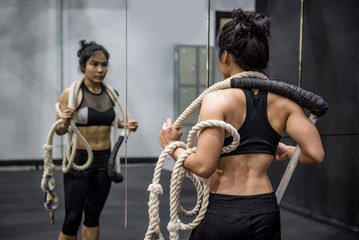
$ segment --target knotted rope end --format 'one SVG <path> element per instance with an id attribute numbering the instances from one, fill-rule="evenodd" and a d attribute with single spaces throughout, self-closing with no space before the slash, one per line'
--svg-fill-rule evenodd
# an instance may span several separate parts
<path id="1" fill-rule="evenodd" d="M 52 149 L 52 145 L 46 144 L 44 144 L 43 147 L 43 149 L 47 151 L 51 151 Z"/>
<path id="2" fill-rule="evenodd" d="M 177 237 L 178 233 L 178 229 L 179 231 L 181 227 L 181 223 L 179 219 L 177 218 L 176 222 L 169 222 L 168 227 L 167 225 L 167 230 L 169 231 L 171 235 L 176 235 Z"/>
<path id="3" fill-rule="evenodd" d="M 162 195 L 163 193 L 163 189 L 161 185 L 159 184 L 158 184 L 152 183 L 154 184 L 150 184 L 147 190 L 148 191 L 153 193 L 157 195 Z"/>

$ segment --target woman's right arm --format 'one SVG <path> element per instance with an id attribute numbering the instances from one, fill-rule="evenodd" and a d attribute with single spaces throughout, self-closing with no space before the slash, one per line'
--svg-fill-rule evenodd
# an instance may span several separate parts
<path id="1" fill-rule="evenodd" d="M 63 134 L 67 133 L 68 127 L 70 123 L 70 119 L 75 117 L 74 116 L 75 112 L 75 108 L 70 108 L 68 105 L 69 88 L 68 88 L 64 90 L 60 96 L 59 101 L 59 107 L 62 113 L 62 117 L 61 117 L 58 115 L 57 114 L 56 120 L 61 119 L 59 118 L 63 119 L 63 122 L 62 123 L 57 125 L 55 131 L 58 135 L 65 135 Z"/>
<path id="2" fill-rule="evenodd" d="M 286 125 L 286 131 L 291 138 L 296 142 L 301 150 L 301 156 L 299 161 L 303 164 L 311 164 L 320 163 L 323 161 L 325 153 L 323 148 L 321 139 L 318 131 L 316 127 L 310 119 L 304 114 L 303 110 L 299 106 L 295 104 L 292 108 L 289 114 Z"/>

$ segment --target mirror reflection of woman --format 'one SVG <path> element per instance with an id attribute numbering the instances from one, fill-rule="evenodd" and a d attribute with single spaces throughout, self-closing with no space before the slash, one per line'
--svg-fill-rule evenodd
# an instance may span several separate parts
<path id="1" fill-rule="evenodd" d="M 240 135 L 240 143 L 237 149 L 227 154 L 221 154 L 223 146 L 231 143 L 231 136 L 221 128 L 211 127 L 203 129 L 199 134 L 196 152 L 188 156 L 184 162 L 183 167 L 203 178 L 210 178 L 210 195 L 208 208 L 205 216 L 201 223 L 191 233 L 191 240 L 250 239 L 276 240 L 281 239 L 280 215 L 276 197 L 267 174 L 268 168 L 273 160 L 285 160 L 291 157 L 295 148 L 279 142 L 285 131 L 297 143 L 302 151 L 299 163 L 308 164 L 322 163 L 324 156 L 324 152 L 320 136 L 315 126 L 307 117 L 300 106 L 287 98 L 273 93 L 256 89 L 243 89 L 234 88 L 212 92 L 206 95 L 203 100 L 200 113 L 201 121 L 217 119 L 224 121 L 237 128 Z M 233 18 L 223 26 L 217 38 L 217 42 L 219 54 L 219 67 L 225 79 L 246 70 L 262 72 L 267 66 L 269 55 L 268 38 L 270 31 L 270 20 L 262 14 L 243 11 L 239 9 L 233 11 Z M 163 125 L 159 137 L 160 143 L 164 148 L 171 143 L 180 139 L 182 131 L 174 127 L 172 120 L 168 119 Z M 170 155 L 176 160 L 185 150 L 181 148 L 177 148 Z"/>
<path id="2" fill-rule="evenodd" d="M 82 39 L 78 53 L 80 69 L 84 74 L 84 80 L 80 88 L 77 99 L 77 105 L 75 109 L 68 106 L 68 101 L 70 90 L 69 88 L 65 89 L 60 96 L 59 102 L 59 106 L 62 112 L 63 123 L 56 127 L 56 134 L 61 135 L 67 133 L 70 119 L 74 118 L 78 129 L 87 141 L 93 152 L 93 161 L 89 168 L 83 171 L 79 171 L 72 169 L 64 175 L 65 211 L 65 219 L 58 240 L 73 240 L 77 239 L 77 233 L 81 224 L 83 212 L 84 218 L 81 233 L 83 240 L 95 240 L 99 239 L 99 219 L 111 187 L 111 180 L 108 175 L 107 166 L 111 151 L 111 141 L 110 139 L 111 127 L 114 123 L 116 115 L 114 109 L 115 103 L 113 98 L 110 93 L 106 90 L 102 83 L 106 76 L 108 69 L 108 64 L 110 55 L 104 47 L 94 42 L 87 43 Z M 74 160 L 76 164 L 82 165 L 86 162 L 88 157 L 86 149 L 82 142 L 78 140 L 76 155 Z M 136 131 L 139 123 L 135 120 L 128 121 L 126 126 L 125 121 L 118 115 L 118 128 L 126 128 L 132 131 Z M 58 115 L 56 119 L 61 119 Z"/>

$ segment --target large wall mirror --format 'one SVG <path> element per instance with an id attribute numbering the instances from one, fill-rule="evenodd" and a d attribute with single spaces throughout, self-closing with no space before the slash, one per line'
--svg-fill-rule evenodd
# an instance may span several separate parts
<path id="1" fill-rule="evenodd" d="M 74 81 L 82 77 L 78 64 L 77 52 L 80 40 L 95 41 L 105 46 L 111 54 L 109 71 L 105 81 L 119 92 L 121 101 L 126 105 L 132 117 L 140 122 L 139 130 L 129 138 L 128 158 L 156 158 L 161 149 L 157 141 L 157 136 L 163 122 L 169 117 L 175 120 L 179 115 L 208 85 L 222 79 L 217 69 L 217 59 L 215 47 L 215 34 L 218 17 L 227 13 L 238 7 L 249 10 L 254 10 L 254 2 L 241 0 L 234 1 L 204 0 L 194 2 L 189 0 L 169 2 L 165 0 L 148 1 L 138 0 L 72 1 L 68 0 L 52 1 L 39 1 L 30 4 L 19 1 L 1 1 L 1 14 L 12 24 L 2 26 L 7 32 L 2 39 L 4 48 L 1 60 L 4 76 L 3 80 L 6 91 L 2 94 L 1 117 L 3 133 L 1 138 L 2 160 L 40 160 L 43 155 L 42 146 L 46 140 L 47 133 L 56 116 L 54 105 L 58 100 L 60 93 Z M 66 139 L 55 136 L 53 150 L 54 158 L 62 159 Z M 194 114 L 183 125 L 185 134 L 197 119 Z M 22 151 L 17 150 L 18 145 L 22 145 Z M 35 108 L 37 114 L 32 114 Z"/>

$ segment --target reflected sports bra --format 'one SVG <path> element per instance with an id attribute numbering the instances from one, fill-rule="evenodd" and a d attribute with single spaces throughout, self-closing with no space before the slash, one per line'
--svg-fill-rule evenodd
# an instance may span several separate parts
<path id="1" fill-rule="evenodd" d="M 229 153 L 221 154 L 221 157 L 225 156 L 245 154 L 258 153 L 274 155 L 278 144 L 282 136 L 276 132 L 269 123 L 267 113 L 267 91 L 259 90 L 256 96 L 252 90 L 253 89 L 242 89 L 245 95 L 246 99 L 246 118 L 244 122 L 238 131 L 240 135 L 240 144 L 236 149 Z M 225 138 L 224 145 L 225 146 L 229 145 L 233 140 L 232 136 Z"/>
<path id="2" fill-rule="evenodd" d="M 76 112 L 75 122 L 77 126 L 111 126 L 114 120 L 116 115 L 114 109 L 114 103 L 102 84 L 101 85 L 101 92 L 97 94 L 90 92 L 83 82 L 81 86 L 82 96 L 83 96 L 80 104 Z"/>

